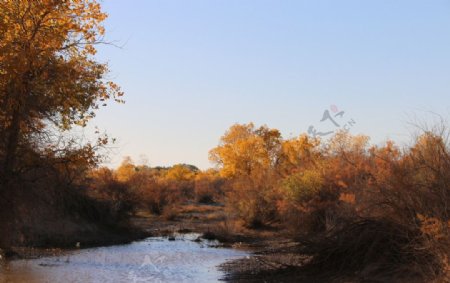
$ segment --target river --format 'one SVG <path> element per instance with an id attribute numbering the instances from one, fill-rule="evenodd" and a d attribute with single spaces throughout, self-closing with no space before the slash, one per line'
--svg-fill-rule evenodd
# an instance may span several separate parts
<path id="1" fill-rule="evenodd" d="M 177 234 L 174 241 L 161 237 L 154 237 L 124 245 L 84 249 L 69 251 L 57 256 L 25 260 L 15 260 L 3 263 L 0 267 L 0 282 L 52 283 L 61 282 L 97 282 L 101 283 L 112 282 L 200 282 L 217 282 L 225 275 L 216 267 L 227 261 L 248 256 L 248 252 L 226 248 L 216 248 L 217 242 L 203 240 L 197 243 L 198 234 Z"/>

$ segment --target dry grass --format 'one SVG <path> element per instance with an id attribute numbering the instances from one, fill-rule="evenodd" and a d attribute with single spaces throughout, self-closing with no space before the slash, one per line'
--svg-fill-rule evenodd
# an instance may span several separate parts
<path id="1" fill-rule="evenodd" d="M 163 211 L 162 216 L 165 220 L 172 221 L 176 220 L 180 213 L 180 209 L 173 205 L 170 206 L 166 206 Z"/>
<path id="2" fill-rule="evenodd" d="M 193 213 L 202 214 L 206 214 L 218 212 L 223 210 L 223 207 L 222 207 L 218 205 L 196 204 L 187 204 L 183 205 L 179 205 L 179 211 L 180 213 L 189 214 L 195 214 Z"/>
<path id="3" fill-rule="evenodd" d="M 324 237 L 302 242 L 300 253 L 312 255 L 312 260 L 301 268 L 305 273 L 337 282 L 350 278 L 360 278 L 357 280 L 372 280 L 376 282 L 428 282 L 442 275 L 442 270 L 437 257 L 431 250 L 423 249 L 424 245 L 420 232 L 411 227 L 404 226 L 386 219 L 372 220 L 366 219 L 351 223 L 343 228 L 333 231 Z"/>

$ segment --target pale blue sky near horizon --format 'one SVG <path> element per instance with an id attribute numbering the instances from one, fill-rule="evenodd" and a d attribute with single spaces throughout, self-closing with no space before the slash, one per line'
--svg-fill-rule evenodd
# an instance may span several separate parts
<path id="1" fill-rule="evenodd" d="M 150 166 L 190 163 L 204 169 L 211 166 L 208 160 L 208 151 L 218 144 L 220 137 L 232 124 L 253 122 L 257 125 L 266 124 L 281 131 L 284 137 L 296 136 L 307 131 L 310 125 L 315 125 L 318 130 L 330 130 L 330 124 L 320 123 L 324 110 L 333 105 L 346 112 L 343 120 L 352 118 L 357 122 L 350 132 L 370 135 L 374 144 L 389 138 L 401 142 L 407 141 L 410 131 L 407 124 L 416 117 L 421 120 L 432 117 L 431 111 L 447 117 L 450 112 L 450 0 L 417 1 L 409 0 L 334 1 L 242 0 L 144 0 L 122 1 L 102 1 L 103 9 L 110 15 L 105 24 L 108 39 L 123 47 L 101 46 L 97 56 L 100 61 L 108 63 L 111 69 L 110 78 L 119 83 L 125 92 L 126 104 L 120 105 L 112 104 L 100 111 L 85 132 L 89 136 L 94 125 L 118 140 L 116 148 L 112 151 L 109 166 L 116 166 L 124 156 L 130 156 L 138 163 L 144 154 Z"/>

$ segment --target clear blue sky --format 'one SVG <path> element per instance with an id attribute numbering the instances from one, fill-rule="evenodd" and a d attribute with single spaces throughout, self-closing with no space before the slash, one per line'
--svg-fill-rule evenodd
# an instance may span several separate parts
<path id="1" fill-rule="evenodd" d="M 150 166 L 190 163 L 203 168 L 209 167 L 208 151 L 217 145 L 220 137 L 228 127 L 235 123 L 255 122 L 279 129 L 285 137 L 294 136 L 306 131 L 310 125 L 330 129 L 319 122 L 325 109 L 333 105 L 346 112 L 344 118 L 353 118 L 357 123 L 350 131 L 370 135 L 374 144 L 389 138 L 404 142 L 408 134 L 407 123 L 413 115 L 427 117 L 426 111 L 434 111 L 447 117 L 450 112 L 450 0 L 412 1 L 374 0 L 370 1 L 270 0 L 134 0 L 130 1 L 102 1 L 109 18 L 106 23 L 107 39 L 123 46 L 122 50 L 107 45 L 99 48 L 98 59 L 109 63 L 111 70 L 110 77 L 120 84 L 125 92 L 126 105 L 113 105 L 101 110 L 91 124 L 99 127 L 118 139 L 118 147 L 113 153 L 110 166 L 118 164 L 123 156 L 129 155 L 138 162 L 142 154 L 147 155 Z"/>

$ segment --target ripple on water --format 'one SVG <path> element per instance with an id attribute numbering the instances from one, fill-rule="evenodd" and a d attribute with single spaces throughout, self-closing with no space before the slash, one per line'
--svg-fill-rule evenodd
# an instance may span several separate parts
<path id="1" fill-rule="evenodd" d="M 176 235 L 175 241 L 170 241 L 166 238 L 158 237 L 144 240 L 125 245 L 87 249 L 68 252 L 63 255 L 30 260 L 18 260 L 5 263 L 0 269 L 0 282 L 25 282 L 30 283 L 55 282 L 135 282 L 214 282 L 223 277 L 223 273 L 217 269 L 217 266 L 229 260 L 235 259 L 246 256 L 247 252 L 225 248 L 213 248 L 218 242 L 210 241 L 195 242 L 199 234 Z"/>

